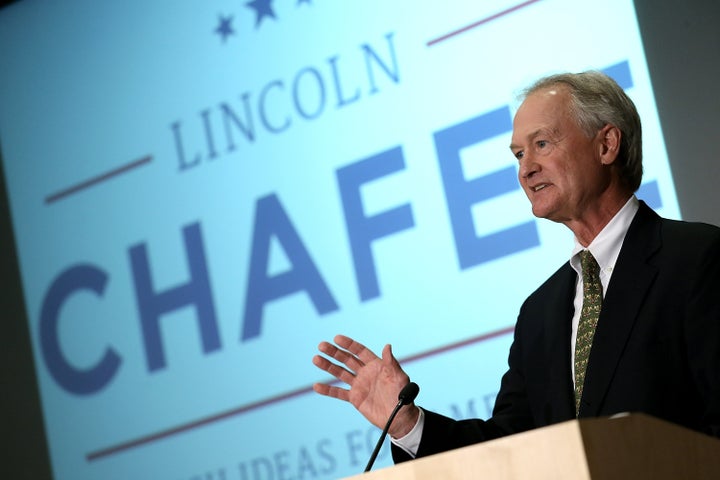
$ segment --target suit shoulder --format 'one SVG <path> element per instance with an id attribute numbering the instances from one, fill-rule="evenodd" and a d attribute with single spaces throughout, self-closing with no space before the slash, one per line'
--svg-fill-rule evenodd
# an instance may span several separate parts
<path id="1" fill-rule="evenodd" d="M 692 256 L 698 254 L 715 256 L 713 255 L 720 252 L 720 227 L 706 223 L 694 222 L 666 219 L 662 219 L 660 232 L 663 246 L 675 251 L 680 251 Z"/>
<path id="2" fill-rule="evenodd" d="M 692 222 L 662 218 L 661 223 L 663 236 L 675 239 L 704 239 L 710 242 L 718 241 L 720 238 L 720 227 L 711 224 L 699 222 Z"/>
<path id="3" fill-rule="evenodd" d="M 626 234 L 620 256 L 641 257 L 657 254 L 665 254 L 673 256 L 694 257 L 701 251 L 709 252 L 720 244 L 720 228 L 706 223 L 669 219 L 661 217 L 640 200 L 640 207 Z"/>
<path id="4" fill-rule="evenodd" d="M 650 237 L 644 245 L 640 242 L 629 248 L 623 261 L 633 256 L 640 258 L 646 258 L 649 264 L 654 266 L 670 278 L 690 278 L 699 275 L 716 275 L 711 272 L 720 272 L 720 228 L 711 224 L 665 219 L 661 219 L 658 223 L 657 234 Z"/>

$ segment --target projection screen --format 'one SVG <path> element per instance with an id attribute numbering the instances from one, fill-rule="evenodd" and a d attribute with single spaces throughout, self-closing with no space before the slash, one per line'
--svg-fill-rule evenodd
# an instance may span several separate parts
<path id="1" fill-rule="evenodd" d="M 634 100 L 643 118 L 645 174 L 638 196 L 665 217 L 681 217 L 633 4 L 630 0 L 611 0 L 602 5 L 567 0 L 410 2 L 301 0 L 108 2 L 18 2 L 0 10 L 0 149 L 52 472 L 57 479 L 333 479 L 361 472 L 380 433 L 347 404 L 313 394 L 311 384 L 328 379 L 310 363 L 318 343 L 342 332 L 378 351 L 388 342 L 421 390 L 417 404 L 457 418 L 490 416 L 520 303 L 569 257 L 573 239 L 566 227 L 534 218 L 517 180 L 517 165 L 508 148 L 518 94 L 535 79 L 549 73 L 595 69 L 610 73 Z M 375 468 L 392 464 L 386 442 Z"/>

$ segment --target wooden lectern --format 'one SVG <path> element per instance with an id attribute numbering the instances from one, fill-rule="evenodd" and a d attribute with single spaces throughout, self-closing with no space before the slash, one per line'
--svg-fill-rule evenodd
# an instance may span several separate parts
<path id="1" fill-rule="evenodd" d="M 720 440 L 684 428 L 643 414 L 628 414 L 609 418 L 574 420 L 423 458 L 351 477 L 352 480 L 440 480 L 473 479 L 511 480 L 521 479 L 574 480 L 673 480 L 720 479 Z"/>

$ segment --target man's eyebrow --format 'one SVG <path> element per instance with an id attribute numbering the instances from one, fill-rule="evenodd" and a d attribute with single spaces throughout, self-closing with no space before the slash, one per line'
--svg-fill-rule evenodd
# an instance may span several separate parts
<path id="1" fill-rule="evenodd" d="M 540 128 L 530 133 L 527 137 L 530 141 L 538 136 L 545 130 L 547 130 L 544 128 Z M 512 151 L 512 149 L 521 148 L 518 144 L 511 143 L 509 147 Z"/>

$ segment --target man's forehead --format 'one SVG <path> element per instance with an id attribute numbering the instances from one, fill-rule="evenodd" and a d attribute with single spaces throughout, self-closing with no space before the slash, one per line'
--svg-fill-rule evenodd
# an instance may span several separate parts
<path id="1" fill-rule="evenodd" d="M 511 149 L 516 148 L 538 136 L 557 132 L 561 123 L 567 112 L 567 92 L 562 88 L 553 86 L 529 93 L 516 113 L 513 122 L 512 141 L 510 145 Z"/>
<path id="2" fill-rule="evenodd" d="M 562 119 L 567 114 L 568 100 L 567 92 L 557 88 L 553 87 L 534 92 L 528 95 L 517 111 L 513 123 L 513 134 L 517 133 L 527 137 L 531 136 L 544 128 L 555 128 Z"/>
<path id="3" fill-rule="evenodd" d="M 539 89 L 528 94 L 520 106 L 517 113 L 519 113 L 523 110 L 527 110 L 536 107 L 543 109 L 564 107 L 566 105 L 569 98 L 569 92 L 565 86 L 558 85 L 551 86 Z"/>

